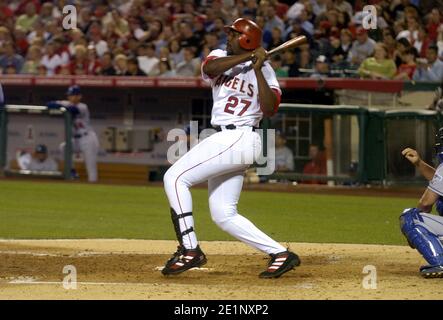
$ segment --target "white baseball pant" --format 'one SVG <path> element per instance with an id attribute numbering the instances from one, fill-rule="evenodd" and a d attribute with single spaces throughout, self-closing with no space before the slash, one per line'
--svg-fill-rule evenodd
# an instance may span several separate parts
<path id="1" fill-rule="evenodd" d="M 88 177 L 88 182 L 96 182 L 98 179 L 97 161 L 97 157 L 99 149 L 99 144 L 97 136 L 94 131 L 89 131 L 87 135 L 77 138 L 72 139 L 72 147 L 74 153 L 80 152 L 83 154 L 85 165 L 87 171 Z M 62 143 L 60 147 L 62 154 L 64 153 L 65 143 Z"/>
<path id="2" fill-rule="evenodd" d="M 208 180 L 209 206 L 213 221 L 223 230 L 239 240 L 268 254 L 276 254 L 287 249 L 268 236 L 247 219 L 238 213 L 237 206 L 243 184 L 244 172 L 260 154 L 262 145 L 260 135 L 252 130 L 252 127 L 241 127 L 234 130 L 225 129 L 210 136 L 199 143 L 181 158 L 167 171 L 164 177 L 164 187 L 171 207 L 177 216 L 184 215 L 178 219 L 178 224 L 183 246 L 188 249 L 197 248 L 198 242 L 194 227 L 194 220 L 192 214 L 192 199 L 189 187 Z"/>

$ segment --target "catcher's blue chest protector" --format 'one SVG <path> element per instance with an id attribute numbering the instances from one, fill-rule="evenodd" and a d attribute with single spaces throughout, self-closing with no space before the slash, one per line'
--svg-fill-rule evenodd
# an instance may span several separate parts
<path id="1" fill-rule="evenodd" d="M 406 209 L 400 217 L 400 222 L 401 230 L 407 239 L 411 247 L 417 249 L 431 266 L 439 266 L 443 265 L 443 245 L 439 238 L 441 235 L 436 232 L 436 228 L 440 229 L 438 232 L 443 234 L 443 222 L 441 217 L 431 215 L 422 213 L 416 208 Z"/>

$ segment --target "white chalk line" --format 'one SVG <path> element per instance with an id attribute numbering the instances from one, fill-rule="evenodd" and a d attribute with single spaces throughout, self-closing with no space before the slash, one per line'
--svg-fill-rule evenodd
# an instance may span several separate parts
<path id="1" fill-rule="evenodd" d="M 41 257 L 47 256 L 48 257 L 85 257 L 92 256 L 125 255 L 157 255 L 153 253 L 129 252 L 120 251 L 110 252 L 91 252 L 87 251 L 70 254 L 56 253 L 47 253 L 27 251 L 16 251 L 0 250 L 0 254 L 17 255 L 27 255 Z"/>

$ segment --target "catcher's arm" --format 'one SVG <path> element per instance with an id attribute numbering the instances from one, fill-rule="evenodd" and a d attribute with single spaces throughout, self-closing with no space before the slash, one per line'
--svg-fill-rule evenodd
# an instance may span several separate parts
<path id="1" fill-rule="evenodd" d="M 431 212 L 432 208 L 432 207 L 439 199 L 439 195 L 427 187 L 421 198 L 417 207 L 419 209 L 424 212 Z M 440 210 L 439 213 L 440 215 Z"/>
<path id="2" fill-rule="evenodd" d="M 417 167 L 419 171 L 428 181 L 432 180 L 433 177 L 435 173 L 435 168 L 434 168 L 422 160 L 419 155 L 417 151 L 411 148 L 407 148 L 402 151 L 403 156 L 410 161 L 413 165 Z"/>

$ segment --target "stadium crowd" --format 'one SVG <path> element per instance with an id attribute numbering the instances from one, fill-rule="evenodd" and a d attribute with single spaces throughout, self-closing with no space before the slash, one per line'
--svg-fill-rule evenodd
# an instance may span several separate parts
<path id="1" fill-rule="evenodd" d="M 298 35 L 305 35 L 308 39 L 308 44 L 272 58 L 271 63 L 279 77 L 359 77 L 375 79 L 410 79 L 426 81 L 443 81 L 443 6 L 440 0 L 375 0 L 367 2 L 362 0 L 308 0 L 288 1 L 268 0 L 194 0 L 102 0 L 78 1 L 0 0 L 0 69 L 3 74 L 60 75 L 111 75 L 175 77 L 199 75 L 201 63 L 212 49 L 226 47 L 226 35 L 222 27 L 239 17 L 252 18 L 263 30 L 263 47 L 269 50 Z M 63 30 L 63 6 L 73 4 L 77 7 L 77 29 Z M 377 15 L 377 28 L 368 30 L 361 27 L 364 16 L 363 7 L 367 4 L 375 5 Z"/>

